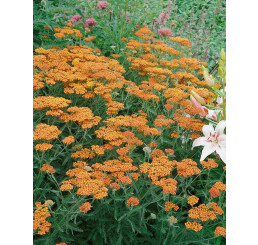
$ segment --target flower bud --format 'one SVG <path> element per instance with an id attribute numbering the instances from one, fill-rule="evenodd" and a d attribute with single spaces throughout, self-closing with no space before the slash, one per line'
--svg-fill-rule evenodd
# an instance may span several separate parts
<path id="1" fill-rule="evenodd" d="M 54 205 L 54 202 L 51 200 L 46 200 L 45 203 L 49 208 Z"/>
<path id="2" fill-rule="evenodd" d="M 194 90 L 190 90 L 192 91 L 190 92 L 193 97 L 202 105 L 205 105 L 206 103 L 204 99 L 205 98 L 203 98 L 197 94 Z"/>
<path id="3" fill-rule="evenodd" d="M 203 71 L 203 75 L 204 79 L 205 80 L 209 87 L 213 87 L 214 85 L 214 79 L 212 77 L 208 72 L 206 68 L 202 67 Z"/>
<path id="4" fill-rule="evenodd" d="M 172 215 L 169 219 L 168 217 L 168 221 L 171 226 L 179 221 L 173 216 Z"/>
<path id="5" fill-rule="evenodd" d="M 156 219 L 156 215 L 153 213 L 150 214 L 151 219 Z"/>
<path id="6" fill-rule="evenodd" d="M 91 171 L 92 168 L 90 166 L 86 166 L 85 169 L 87 172 Z"/>
<path id="7" fill-rule="evenodd" d="M 151 154 L 151 148 L 147 146 L 143 148 L 143 151 L 147 153 L 147 154 Z"/>
<path id="8" fill-rule="evenodd" d="M 220 55 L 221 60 L 224 61 L 226 60 L 226 55 L 224 49 L 222 49 Z"/>
<path id="9" fill-rule="evenodd" d="M 207 113 L 202 105 L 191 95 L 190 94 L 190 99 L 194 107 L 200 109 L 200 113 L 199 113 L 201 117 L 205 117 Z"/>

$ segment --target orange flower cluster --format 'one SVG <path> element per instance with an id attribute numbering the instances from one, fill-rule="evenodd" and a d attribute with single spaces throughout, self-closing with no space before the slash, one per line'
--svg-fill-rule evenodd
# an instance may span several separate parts
<path id="1" fill-rule="evenodd" d="M 145 162 L 139 166 L 140 170 L 140 172 L 145 173 L 147 173 L 149 178 L 152 180 L 152 184 L 154 184 L 163 188 L 163 192 L 166 194 L 171 193 L 169 194 L 175 195 L 176 193 L 177 186 L 177 182 L 175 179 L 169 178 L 163 178 L 166 176 L 170 175 L 172 170 L 175 166 L 176 165 L 174 161 L 169 161 L 167 157 L 164 153 L 164 152 L 158 149 L 157 149 L 152 153 L 151 158 L 153 158 L 152 162 L 150 163 Z"/>
<path id="2" fill-rule="evenodd" d="M 164 194 L 168 194 L 169 193 L 173 195 L 176 195 L 177 183 L 178 183 L 177 180 L 170 178 L 161 178 L 160 180 L 152 181 L 152 183 L 163 188 L 163 190 Z"/>
<path id="3" fill-rule="evenodd" d="M 97 177 L 95 173 L 90 171 L 87 171 L 88 164 L 85 162 L 79 161 L 73 163 L 74 169 L 69 169 L 66 173 L 70 178 L 69 180 L 65 180 L 60 187 L 61 191 L 69 190 L 73 189 L 73 186 L 76 186 L 78 188 L 77 193 L 79 195 L 84 195 L 86 196 L 93 195 L 93 197 L 97 199 L 101 199 L 108 195 L 108 190 L 105 186 L 105 184 L 102 178 L 102 176 Z"/>
<path id="4" fill-rule="evenodd" d="M 165 209 L 163 210 L 168 211 L 170 211 L 168 210 L 174 209 L 176 212 L 179 208 L 180 207 L 175 204 L 171 202 L 167 201 L 166 203 L 165 201 Z"/>
<path id="5" fill-rule="evenodd" d="M 220 166 L 215 162 L 215 160 L 210 158 L 206 161 L 200 161 L 200 162 L 204 169 L 218 168 L 216 167 Z"/>
<path id="6" fill-rule="evenodd" d="M 48 140 L 48 141 L 53 139 L 57 139 L 61 132 L 57 127 L 58 126 L 53 125 L 49 125 L 42 123 L 41 123 L 37 125 L 33 134 L 33 139 L 36 140 Z"/>
<path id="7" fill-rule="evenodd" d="M 42 171 L 44 171 L 48 173 L 55 173 L 56 171 L 53 166 L 47 165 L 49 164 L 43 164 L 41 168 L 39 169 Z"/>
<path id="8" fill-rule="evenodd" d="M 71 100 L 67 100 L 67 99 L 61 97 L 45 96 L 40 96 L 33 99 L 33 108 L 37 110 L 41 110 L 47 108 L 51 108 L 51 110 L 56 110 L 62 108 L 68 107 L 71 102 Z"/>
<path id="9" fill-rule="evenodd" d="M 89 202 L 85 202 L 84 204 L 79 207 L 80 211 L 80 212 L 87 213 L 91 208 L 92 207 L 90 203 Z"/>
<path id="10" fill-rule="evenodd" d="M 52 224 L 45 220 L 51 216 L 48 210 L 48 206 L 45 204 L 41 204 L 40 202 L 36 202 L 35 204 L 37 209 L 35 211 L 33 214 L 33 230 L 38 230 L 37 234 L 38 233 L 40 235 L 45 235 L 49 230 L 51 225 Z"/>
<path id="11" fill-rule="evenodd" d="M 99 124 L 101 117 L 95 116 L 94 116 L 90 108 L 86 107 L 71 107 L 66 110 L 72 114 L 64 113 L 59 117 L 60 119 L 66 121 L 64 122 L 74 121 L 79 123 L 83 129 L 90 128 Z"/>
<path id="12" fill-rule="evenodd" d="M 214 231 L 215 236 L 226 236 L 226 228 L 222 227 L 216 227 L 215 232 Z"/>
<path id="13" fill-rule="evenodd" d="M 40 143 L 42 144 L 37 144 L 36 143 L 35 148 L 38 152 L 38 150 L 41 151 L 46 151 L 53 148 L 53 145 L 48 143 Z"/>
<path id="14" fill-rule="evenodd" d="M 192 230 L 196 232 L 200 232 L 198 231 L 202 230 L 203 226 L 199 223 L 195 221 L 192 222 L 188 221 L 185 223 L 186 228 Z"/>
<path id="15" fill-rule="evenodd" d="M 170 175 L 172 170 L 175 166 L 175 162 L 173 161 L 169 161 L 167 157 L 168 156 L 163 155 L 153 158 L 153 159 L 151 163 L 145 162 L 139 166 L 140 170 L 140 172 L 145 173 L 147 173 L 149 178 L 153 181 L 157 181 L 159 178 L 160 177 L 164 177 Z"/>
<path id="16" fill-rule="evenodd" d="M 172 124 L 175 122 L 171 119 L 166 119 L 164 115 L 159 115 L 154 121 L 154 125 L 158 127 L 165 127 L 170 128 L 170 124 Z"/>
<path id="17" fill-rule="evenodd" d="M 169 39 L 175 42 L 180 43 L 180 44 L 188 47 L 191 48 L 192 46 L 191 42 L 187 39 L 186 38 L 176 37 L 169 37 Z"/>
<path id="18" fill-rule="evenodd" d="M 69 145 L 75 142 L 75 140 L 74 136 L 69 136 L 65 137 L 62 141 L 64 143 L 68 145 Z"/>
<path id="19" fill-rule="evenodd" d="M 56 33 L 53 35 L 58 38 L 63 38 L 67 36 L 65 35 L 71 35 L 75 34 L 77 37 L 81 37 L 83 36 L 81 32 L 77 29 L 72 28 L 70 26 L 73 26 L 75 25 L 68 24 L 71 25 L 69 26 L 66 26 L 62 28 L 53 28 Z"/>
<path id="20" fill-rule="evenodd" d="M 71 157 L 75 158 L 86 159 L 90 159 L 94 157 L 95 155 L 95 153 L 91 151 L 87 148 L 80 148 L 79 150 L 71 154 Z"/>
<path id="21" fill-rule="evenodd" d="M 170 136 L 172 137 L 170 138 L 176 138 L 180 135 L 179 134 L 177 131 L 173 131 Z"/>
<path id="22" fill-rule="evenodd" d="M 95 37 L 97 36 L 91 36 L 86 38 L 85 37 L 84 41 L 89 42 L 97 38 Z"/>
<path id="23" fill-rule="evenodd" d="M 113 90 L 120 89 L 126 84 L 128 85 L 133 83 L 125 79 L 122 75 L 126 70 L 121 66 L 117 60 L 112 59 L 102 56 L 94 55 L 97 50 L 84 46 L 70 46 L 60 51 L 54 48 L 47 50 L 39 48 L 34 51 L 37 53 L 33 58 L 34 72 L 34 89 L 39 89 L 43 88 L 45 83 L 46 83 L 52 86 L 58 82 L 62 82 L 64 86 L 64 93 L 69 94 L 77 94 L 86 99 L 92 99 L 95 95 L 100 96 L 107 102 L 110 113 L 116 113 L 117 109 L 123 108 L 121 103 L 112 103 L 112 94 Z M 62 111 L 53 110 L 48 112 L 49 115 L 58 116 L 62 115 Z"/>
<path id="24" fill-rule="evenodd" d="M 192 206 L 198 203 L 199 199 L 199 198 L 194 195 L 191 196 L 190 195 L 187 199 L 189 205 L 190 204 Z"/>
<path id="25" fill-rule="evenodd" d="M 135 165 L 134 167 L 131 162 L 123 162 L 119 160 L 115 159 L 113 160 L 108 160 L 106 161 L 102 164 L 97 163 L 92 165 L 95 171 L 101 171 L 105 173 L 108 173 L 110 177 L 111 178 L 117 183 L 119 184 L 119 181 L 124 184 L 126 183 L 131 184 L 132 182 L 131 178 L 125 174 L 127 173 L 125 172 L 135 171 L 138 169 Z"/>
<path id="26" fill-rule="evenodd" d="M 226 184 L 225 184 L 222 182 L 216 182 L 211 188 L 209 191 L 210 195 L 213 197 L 217 197 L 221 195 L 220 191 L 226 191 Z"/>
<path id="27" fill-rule="evenodd" d="M 194 131 L 197 131 L 202 132 L 202 127 L 207 124 L 202 121 L 202 120 L 189 117 L 182 116 L 182 114 L 176 113 L 174 115 L 174 121 L 176 121 L 179 126 L 184 128 L 186 129 L 190 129 Z"/>
<path id="28" fill-rule="evenodd" d="M 129 206 L 129 207 L 133 205 L 133 206 L 137 206 L 139 203 L 139 199 L 135 197 L 130 197 L 127 201 L 127 206 Z"/>
<path id="29" fill-rule="evenodd" d="M 177 167 L 176 166 L 178 175 L 180 175 L 184 177 L 186 177 L 194 175 L 201 173 L 201 170 L 197 167 L 197 163 L 191 159 L 184 159 L 180 162 L 176 162 L 175 160 Z"/>
<path id="30" fill-rule="evenodd" d="M 182 100 L 190 96 L 189 95 L 189 94 L 180 89 L 176 88 L 168 88 L 168 89 L 164 91 L 164 97 L 167 98 L 167 103 L 177 103 Z"/>
<path id="31" fill-rule="evenodd" d="M 189 217 L 193 219 L 197 219 L 204 222 L 205 221 L 211 220 L 215 220 L 217 217 L 217 215 L 221 215 L 223 214 L 223 210 L 215 203 L 214 202 L 209 205 L 210 207 L 210 208 L 204 204 L 199 205 L 198 207 L 194 207 L 189 210 L 188 215 Z"/>
<path id="32" fill-rule="evenodd" d="M 145 40 L 151 40 L 154 38 L 152 37 L 156 35 L 156 34 L 149 30 L 147 26 L 142 27 L 140 30 L 139 30 L 135 32 L 135 36 L 136 35 Z"/>

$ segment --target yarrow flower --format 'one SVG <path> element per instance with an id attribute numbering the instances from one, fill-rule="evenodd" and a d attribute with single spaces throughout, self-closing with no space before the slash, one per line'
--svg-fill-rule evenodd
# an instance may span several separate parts
<path id="1" fill-rule="evenodd" d="M 222 227 L 216 227 L 214 234 L 217 236 L 226 236 L 226 228 Z"/>
<path id="2" fill-rule="evenodd" d="M 171 36 L 172 34 L 172 33 L 171 29 L 167 28 L 162 28 L 159 30 L 159 34 L 163 36 Z"/>
<path id="3" fill-rule="evenodd" d="M 190 204 L 192 206 L 197 203 L 198 203 L 199 199 L 199 198 L 194 195 L 191 196 L 187 198 L 188 204 Z"/>
<path id="4" fill-rule="evenodd" d="M 223 162 L 226 162 L 226 135 L 223 133 L 226 126 L 226 121 L 222 120 L 218 124 L 215 129 L 215 131 L 212 125 L 213 124 L 205 125 L 203 127 L 203 132 L 204 136 L 194 140 L 192 148 L 196 147 L 197 146 L 204 146 L 201 157 L 200 161 L 202 161 L 209 155 L 215 151 L 218 153 Z"/>
<path id="5" fill-rule="evenodd" d="M 90 203 L 89 202 L 85 202 L 82 206 L 79 207 L 80 211 L 80 212 L 87 213 L 91 208 L 92 207 Z"/>
<path id="6" fill-rule="evenodd" d="M 139 203 L 139 199 L 135 197 L 130 197 L 127 201 L 127 206 L 129 206 L 129 207 L 133 205 L 133 206 L 137 206 Z"/>

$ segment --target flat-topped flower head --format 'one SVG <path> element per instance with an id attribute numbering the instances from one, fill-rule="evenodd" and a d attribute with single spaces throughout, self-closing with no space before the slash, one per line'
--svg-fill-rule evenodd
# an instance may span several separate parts
<path id="1" fill-rule="evenodd" d="M 90 18 L 86 20 L 85 27 L 89 27 L 93 26 L 96 22 L 97 21 L 93 18 Z"/>
<path id="2" fill-rule="evenodd" d="M 107 8 L 108 4 L 106 1 L 100 1 L 100 3 L 99 1 L 97 5 L 98 7 L 98 8 L 102 10 Z"/>
<path id="3" fill-rule="evenodd" d="M 172 34 L 172 33 L 171 29 L 167 28 L 162 28 L 159 30 L 159 34 L 163 36 L 171 36 Z"/>
<path id="4" fill-rule="evenodd" d="M 227 121 L 223 120 L 218 123 L 214 131 L 212 124 L 206 125 L 204 125 L 202 130 L 205 137 L 201 137 L 195 140 L 194 140 L 192 148 L 196 147 L 197 146 L 204 146 L 201 157 L 200 161 L 202 161 L 209 155 L 215 151 L 218 153 L 223 162 L 226 162 L 226 135 L 224 134 L 224 130 L 226 126 L 226 122 Z"/>

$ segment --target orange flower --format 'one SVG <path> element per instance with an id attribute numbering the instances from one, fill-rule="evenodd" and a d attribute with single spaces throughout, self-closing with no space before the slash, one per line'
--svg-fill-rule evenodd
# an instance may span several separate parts
<path id="1" fill-rule="evenodd" d="M 168 210 L 174 209 L 176 212 L 179 208 L 180 207 L 175 204 L 171 202 L 167 201 L 166 203 L 165 201 L 165 209 L 163 210 L 168 211 L 170 211 Z"/>
<path id="2" fill-rule="evenodd" d="M 197 163 L 191 159 L 184 159 L 180 162 L 176 162 L 177 166 L 177 171 L 178 175 L 180 175 L 184 177 L 186 177 L 194 175 L 201 173 L 201 170 L 197 167 Z"/>
<path id="3" fill-rule="evenodd" d="M 216 227 L 215 232 L 214 231 L 215 236 L 226 236 L 226 228 L 222 227 Z"/>
<path id="4" fill-rule="evenodd" d="M 35 140 L 39 140 L 43 139 L 48 140 L 57 139 L 61 132 L 57 127 L 57 126 L 40 123 L 40 124 L 37 125 L 33 134 L 33 139 Z"/>
<path id="5" fill-rule="evenodd" d="M 174 108 L 174 106 L 170 104 L 165 104 L 165 108 L 168 110 L 170 110 Z"/>
<path id="6" fill-rule="evenodd" d="M 127 201 L 127 206 L 129 206 L 129 207 L 133 205 L 133 206 L 137 206 L 139 203 L 139 199 L 135 197 L 130 197 Z"/>
<path id="7" fill-rule="evenodd" d="M 75 140 L 74 136 L 69 136 L 65 137 L 62 141 L 64 143 L 68 145 L 69 145 L 75 142 Z"/>
<path id="8" fill-rule="evenodd" d="M 199 198 L 194 195 L 193 195 L 187 198 L 188 202 L 188 204 L 190 204 L 192 206 L 196 204 L 197 202 L 198 204 Z"/>
<path id="9" fill-rule="evenodd" d="M 189 221 L 185 223 L 186 228 L 194 231 L 197 232 L 201 230 L 202 230 L 203 226 L 199 223 L 198 223 L 195 221 L 191 222 Z"/>
<path id="10" fill-rule="evenodd" d="M 118 54 L 117 54 L 112 54 L 113 59 L 114 58 L 118 58 L 122 56 Z"/>
<path id="11" fill-rule="evenodd" d="M 87 213 L 91 208 L 92 207 L 90 203 L 89 202 L 85 202 L 84 204 L 79 207 L 80 211 L 80 212 Z"/>
<path id="12" fill-rule="evenodd" d="M 48 173 L 54 173 L 57 171 L 53 168 L 54 167 L 47 164 L 43 164 L 41 168 L 39 169 L 42 171 L 44 171 Z"/>
<path id="13" fill-rule="evenodd" d="M 169 148 L 164 150 L 166 151 L 165 152 L 169 154 L 173 155 L 175 151 L 173 149 Z"/>
<path id="14" fill-rule="evenodd" d="M 45 220 L 51 216 L 48 210 L 48 208 L 47 204 L 41 204 L 40 202 L 36 202 L 35 204 L 37 208 L 33 214 L 33 230 L 38 230 L 38 232 L 36 232 L 40 235 L 43 235 L 49 232 L 50 227 L 51 225 L 52 224 Z"/>
<path id="15" fill-rule="evenodd" d="M 216 182 L 211 188 L 209 191 L 210 195 L 213 197 L 217 197 L 221 195 L 220 191 L 226 191 L 226 185 L 222 182 Z"/>
<path id="16" fill-rule="evenodd" d="M 93 40 L 97 37 L 95 36 L 90 36 L 92 37 L 85 38 L 84 41 L 88 42 Z"/>
<path id="17" fill-rule="evenodd" d="M 45 151 L 50 149 L 54 146 L 52 144 L 46 143 L 40 143 L 42 144 L 37 144 L 36 143 L 35 148 L 38 152 L 38 150 L 41 151 Z"/>
<path id="18" fill-rule="evenodd" d="M 212 159 L 208 159 L 208 161 L 200 161 L 201 165 L 206 169 L 217 168 L 219 165 L 215 162 L 216 161 Z"/>
<path id="19" fill-rule="evenodd" d="M 176 131 L 173 131 L 171 134 L 171 138 L 177 138 L 179 135 L 180 134 Z"/>

